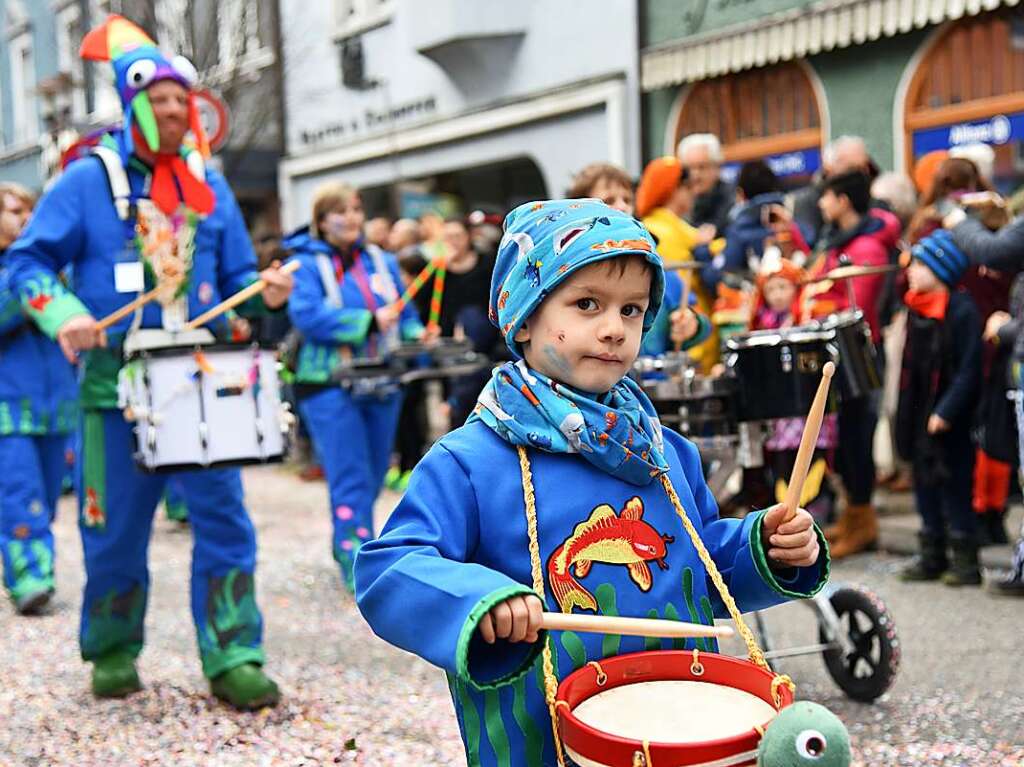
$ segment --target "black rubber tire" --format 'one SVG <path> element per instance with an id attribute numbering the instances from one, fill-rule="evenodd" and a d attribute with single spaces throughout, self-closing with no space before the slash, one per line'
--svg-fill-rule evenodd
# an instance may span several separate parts
<path id="1" fill-rule="evenodd" d="M 830 597 L 830 601 L 840 620 L 841 625 L 856 648 L 853 653 L 847 654 L 841 649 L 825 650 L 823 656 L 825 666 L 835 682 L 851 699 L 868 703 L 872 702 L 890 688 L 899 670 L 901 649 L 893 618 L 880 598 L 869 590 L 860 586 L 844 586 L 836 590 Z M 819 638 L 822 643 L 828 642 L 823 626 L 819 626 Z"/>

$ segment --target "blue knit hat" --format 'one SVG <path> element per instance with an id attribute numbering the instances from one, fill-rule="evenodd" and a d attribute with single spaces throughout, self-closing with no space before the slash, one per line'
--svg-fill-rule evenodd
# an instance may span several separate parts
<path id="1" fill-rule="evenodd" d="M 645 227 L 635 218 L 593 199 L 574 199 L 523 203 L 508 214 L 491 281 L 489 319 L 499 328 L 507 346 L 518 359 L 522 353 L 513 337 L 534 310 L 569 274 L 592 263 L 628 254 L 640 255 L 654 266 L 650 302 L 642 324 L 645 332 L 652 326 L 662 301 L 664 289 L 664 276 L 661 258 L 656 251 L 656 243 Z"/>
<path id="2" fill-rule="evenodd" d="M 963 276 L 969 264 L 968 258 L 955 243 L 950 233 L 943 229 L 938 229 L 915 244 L 911 251 L 911 256 L 919 260 L 931 269 L 938 279 L 951 288 L 957 285 Z"/>

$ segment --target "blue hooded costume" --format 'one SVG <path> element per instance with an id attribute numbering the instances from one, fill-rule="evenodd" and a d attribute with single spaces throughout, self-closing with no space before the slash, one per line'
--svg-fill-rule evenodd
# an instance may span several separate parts
<path id="1" fill-rule="evenodd" d="M 81 404 L 82 414 L 77 472 L 80 524 L 87 575 L 80 628 L 81 657 L 90 661 L 119 651 L 137 655 L 141 651 L 149 578 L 146 554 L 154 510 L 165 489 L 168 474 L 144 474 L 133 465 L 134 429 L 117 408 L 117 380 L 123 339 L 135 321 L 140 328 L 161 328 L 166 318 L 156 302 L 107 329 L 108 346 L 82 354 Z M 148 197 L 153 170 L 135 155 L 121 157 L 131 145 L 124 131 L 115 131 L 101 143 L 112 151 L 74 161 L 41 200 L 32 220 L 8 253 L 11 285 L 30 318 L 51 338 L 70 319 L 84 314 L 102 318 L 152 286 L 153 271 L 136 236 L 136 209 Z M 180 472 L 195 540 L 191 584 L 192 610 L 204 672 L 210 679 L 243 663 L 263 663 L 262 619 L 254 597 L 255 533 L 243 504 L 242 482 L 237 468 Z M 207 168 L 201 180 L 212 196 L 213 209 L 205 216 L 187 207 L 186 189 L 171 182 L 186 198 L 172 218 L 194 228 L 189 269 L 176 301 L 184 301 L 187 317 L 194 317 L 258 279 L 255 254 L 240 210 L 223 176 Z M 180 60 L 168 61 L 142 31 L 116 15 L 83 40 L 83 55 L 97 58 L 107 45 L 118 79 L 146 75 L 137 87 L 118 81 L 129 133 L 142 109 L 149 106 L 143 89 L 164 78 L 191 87 Z M 149 284 L 118 285 L 118 270 L 140 264 Z M 260 296 L 239 307 L 241 315 L 264 311 Z M 71 265 L 73 284 L 66 289 L 56 276 Z M 222 318 L 209 326 L 215 333 L 226 329 Z M 183 148 L 173 161 L 197 154 Z"/>
<path id="2" fill-rule="evenodd" d="M 356 552 L 373 531 L 373 506 L 388 468 L 401 406 L 402 394 L 396 381 L 362 381 L 351 385 L 336 378 L 343 358 L 356 359 L 386 355 L 390 342 L 418 340 L 424 330 L 412 302 L 404 307 L 395 332 L 381 335 L 374 322 L 374 311 L 397 300 L 402 284 L 395 256 L 357 241 L 346 265 L 341 254 L 328 243 L 303 229 L 286 239 L 283 245 L 297 255 L 301 265 L 295 275 L 295 286 L 288 308 L 293 325 L 304 336 L 296 358 L 295 382 L 301 416 L 308 429 L 322 463 L 329 490 L 329 505 L 333 530 L 331 548 L 346 587 L 353 591 L 352 566 Z"/>
<path id="3" fill-rule="evenodd" d="M 704 480 L 697 448 L 683 437 L 660 426 L 651 403 L 628 377 L 603 394 L 584 394 L 528 368 L 513 337 L 531 313 L 570 273 L 593 262 L 629 254 L 643 256 L 653 267 L 651 301 L 643 325 L 649 330 L 658 312 L 664 288 L 661 264 L 651 237 L 639 222 L 594 200 L 525 203 L 508 215 L 492 283 L 491 316 L 517 360 L 496 370 L 468 424 L 441 439 L 415 469 L 407 491 L 377 540 L 364 544 L 356 561 L 357 603 L 376 634 L 446 670 L 470 765 L 553 765 L 556 758 L 539 654 L 547 641 L 559 679 L 588 662 L 621 653 L 673 646 L 673 641 L 555 631 L 534 643 L 482 642 L 476 624 L 491 608 L 512 596 L 534 594 L 524 489 L 530 479 L 535 492 L 536 528 L 546 610 L 686 620 L 708 624 L 726 612 L 660 480 L 666 474 L 742 611 L 749 611 L 814 594 L 828 578 L 828 558 L 824 552 L 816 566 L 774 571 L 761 545 L 761 512 L 742 520 L 718 518 L 716 504 Z M 675 640 L 676 647 L 715 649 L 713 640 Z"/>
<path id="4" fill-rule="evenodd" d="M 56 344 L 39 332 L 28 319 L 16 294 L 11 288 L 7 256 L 0 252 L 0 467 L 0 553 L 3 563 L 4 585 L 19 609 L 29 609 L 31 604 L 45 601 L 54 589 L 54 541 L 50 526 L 53 519 L 67 466 L 65 456 L 68 438 L 77 421 L 77 386 L 74 370 Z"/>

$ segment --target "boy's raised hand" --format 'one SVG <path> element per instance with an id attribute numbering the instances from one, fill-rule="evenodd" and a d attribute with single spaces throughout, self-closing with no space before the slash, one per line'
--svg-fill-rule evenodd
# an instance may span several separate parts
<path id="1" fill-rule="evenodd" d="M 541 628 L 543 609 L 543 604 L 539 598 L 532 594 L 514 596 L 498 604 L 482 617 L 478 625 L 480 633 L 485 642 L 492 644 L 498 639 L 505 639 L 511 642 L 536 642 Z"/>
<path id="2" fill-rule="evenodd" d="M 811 566 L 817 562 L 820 551 L 817 535 L 814 529 L 813 518 L 805 509 L 798 508 L 794 517 L 787 522 L 783 522 L 787 508 L 782 504 L 776 504 L 764 514 L 762 522 L 762 541 L 768 557 L 772 562 L 784 567 L 800 567 Z"/>

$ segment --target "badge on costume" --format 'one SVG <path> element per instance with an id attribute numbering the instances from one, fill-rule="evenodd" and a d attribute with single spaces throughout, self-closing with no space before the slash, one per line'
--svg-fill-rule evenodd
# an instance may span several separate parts
<path id="1" fill-rule="evenodd" d="M 376 295 L 384 296 L 388 295 L 389 282 L 384 274 L 378 273 L 373 273 L 370 277 L 370 283 L 371 289 Z"/>
<path id="2" fill-rule="evenodd" d="M 125 262 L 115 263 L 114 270 L 115 290 L 119 293 L 137 293 L 143 291 L 145 285 L 143 264 L 137 260 L 132 262 Z"/>

